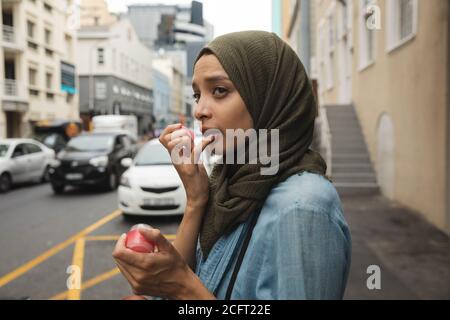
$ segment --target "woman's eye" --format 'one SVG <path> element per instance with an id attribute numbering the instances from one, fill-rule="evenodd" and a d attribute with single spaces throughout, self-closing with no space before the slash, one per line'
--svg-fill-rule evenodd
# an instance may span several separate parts
<path id="1" fill-rule="evenodd" d="M 198 102 L 200 98 L 200 94 L 196 93 L 195 94 L 194 92 L 193 97 L 196 103 L 198 103 Z"/>
<path id="2" fill-rule="evenodd" d="M 221 96 L 222 96 L 228 92 L 229 91 L 225 88 L 221 87 L 216 87 L 213 92 L 213 94 L 217 94 L 216 93 Z"/>

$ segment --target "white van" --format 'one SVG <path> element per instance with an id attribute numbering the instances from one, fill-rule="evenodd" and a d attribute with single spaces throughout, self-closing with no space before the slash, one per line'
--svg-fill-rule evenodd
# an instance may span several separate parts
<path id="1" fill-rule="evenodd" d="M 92 117 L 93 132 L 119 132 L 126 133 L 132 137 L 136 142 L 138 139 L 138 124 L 137 117 L 132 115 L 101 115 Z"/>

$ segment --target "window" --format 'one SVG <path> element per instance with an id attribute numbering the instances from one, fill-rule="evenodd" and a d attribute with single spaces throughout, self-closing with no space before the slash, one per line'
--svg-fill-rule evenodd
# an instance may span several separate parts
<path id="1" fill-rule="evenodd" d="M 388 0 L 387 7 L 387 40 L 388 38 L 387 49 L 389 52 L 401 46 L 405 43 L 414 38 L 417 32 L 418 6 L 418 0 Z"/>
<path id="2" fill-rule="evenodd" d="M 102 48 L 98 48 L 97 51 L 97 60 L 99 65 L 103 65 L 105 61 L 104 60 L 104 49 Z"/>
<path id="3" fill-rule="evenodd" d="M 130 140 L 127 136 L 121 136 L 123 147 L 124 145 L 125 149 L 129 150 L 130 149 L 132 144 Z"/>
<path id="4" fill-rule="evenodd" d="M 29 68 L 29 85 L 32 86 L 36 86 L 37 84 L 37 70 L 32 68 Z"/>
<path id="5" fill-rule="evenodd" d="M 33 39 L 35 35 L 35 23 L 32 22 L 28 20 L 27 23 L 27 34 L 29 38 Z"/>
<path id="6" fill-rule="evenodd" d="M 73 55 L 72 44 L 72 37 L 68 35 L 65 35 L 65 39 L 66 55 L 69 59 L 70 60 L 72 60 Z"/>
<path id="7" fill-rule="evenodd" d="M 25 146 L 29 154 L 42 152 L 41 148 L 38 145 L 27 143 Z"/>
<path id="8" fill-rule="evenodd" d="M 107 86 L 105 82 L 96 81 L 95 84 L 95 99 L 102 100 L 106 99 L 107 97 Z"/>
<path id="9" fill-rule="evenodd" d="M 45 42 L 47 45 L 51 45 L 51 31 L 49 29 L 45 29 Z"/>
<path id="10" fill-rule="evenodd" d="M 375 59 L 375 30 L 369 28 L 367 24 L 369 18 L 371 18 L 372 14 L 376 14 L 370 10 L 370 6 L 375 4 L 375 0 L 360 0 L 360 15 L 359 19 L 360 23 L 360 31 L 359 35 L 360 39 L 360 45 L 359 52 L 360 50 L 359 59 L 359 66 L 361 70 L 364 69 L 373 63 Z"/>
<path id="11" fill-rule="evenodd" d="M 52 57 L 53 55 L 53 50 L 51 49 L 46 48 L 45 50 L 45 54 L 49 57 Z"/>
<path id="12" fill-rule="evenodd" d="M 52 88 L 53 77 L 52 73 L 46 73 L 46 88 L 49 90 L 53 89 Z"/>
<path id="13" fill-rule="evenodd" d="M 49 13 L 53 12 L 52 11 L 52 6 L 49 4 L 44 2 L 44 9 Z"/>
<path id="14" fill-rule="evenodd" d="M 14 158 L 26 155 L 27 153 L 26 149 L 25 144 L 20 144 L 16 146 L 13 153 L 13 158 Z"/>

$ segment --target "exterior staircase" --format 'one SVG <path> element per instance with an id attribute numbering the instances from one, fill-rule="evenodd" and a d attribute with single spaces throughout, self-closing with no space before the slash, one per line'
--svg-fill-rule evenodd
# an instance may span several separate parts
<path id="1" fill-rule="evenodd" d="M 330 105 L 325 107 L 331 138 L 331 177 L 337 189 L 340 194 L 355 193 L 364 193 L 370 194 L 379 192 L 379 187 L 377 183 L 376 176 L 372 166 L 368 151 L 361 129 L 354 107 L 351 105 Z"/>

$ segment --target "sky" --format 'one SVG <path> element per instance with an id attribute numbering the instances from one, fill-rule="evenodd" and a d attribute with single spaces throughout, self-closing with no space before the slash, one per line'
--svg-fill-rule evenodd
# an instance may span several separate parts
<path id="1" fill-rule="evenodd" d="M 272 31 L 271 18 L 272 9 L 271 0 L 203 0 L 204 16 L 206 20 L 214 25 L 214 36 L 216 37 L 223 34 L 236 31 L 249 30 L 259 30 Z M 111 12 L 125 12 L 127 9 L 127 5 L 134 4 L 143 4 L 147 3 L 154 4 L 160 3 L 167 4 L 189 4 L 192 0 L 180 0 L 176 1 L 168 0 L 107 0 Z"/>

